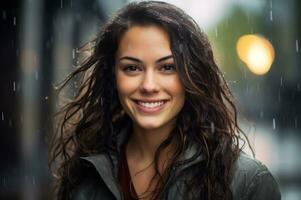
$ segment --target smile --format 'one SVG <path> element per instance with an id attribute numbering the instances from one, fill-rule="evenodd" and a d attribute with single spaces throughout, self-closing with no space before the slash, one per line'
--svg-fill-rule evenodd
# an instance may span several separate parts
<path id="1" fill-rule="evenodd" d="M 143 106 L 147 108 L 152 108 L 159 107 L 164 104 L 164 101 L 154 102 L 146 102 L 138 101 L 138 104 Z"/>
<path id="2" fill-rule="evenodd" d="M 167 100 L 156 101 L 152 101 L 148 102 L 146 101 L 134 100 L 136 108 L 141 112 L 148 113 L 156 113 L 163 109 L 167 101 Z"/>

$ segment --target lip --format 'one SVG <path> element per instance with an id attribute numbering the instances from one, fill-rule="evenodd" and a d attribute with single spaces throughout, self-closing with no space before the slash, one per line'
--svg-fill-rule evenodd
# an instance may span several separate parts
<path id="1" fill-rule="evenodd" d="M 159 112 L 164 108 L 166 104 L 169 100 L 164 100 L 154 99 L 150 100 L 150 99 L 145 100 L 147 99 L 142 100 L 140 99 L 135 100 L 137 99 L 133 100 L 134 104 L 138 111 L 142 112 L 143 113 L 151 114 L 155 114 Z M 138 105 L 138 101 L 149 102 L 158 102 L 163 101 L 163 104 L 160 106 L 152 108 L 148 108 L 143 106 L 139 104 Z"/>

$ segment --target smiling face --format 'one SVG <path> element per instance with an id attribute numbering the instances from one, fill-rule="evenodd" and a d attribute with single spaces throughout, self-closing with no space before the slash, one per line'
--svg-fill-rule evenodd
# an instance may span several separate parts
<path id="1" fill-rule="evenodd" d="M 175 65 L 170 47 L 168 33 L 158 26 L 152 25 L 147 26 L 133 26 L 125 32 L 121 38 L 116 56 L 116 64 L 115 69 L 117 89 L 120 102 L 124 110 L 131 118 L 136 126 L 147 130 L 160 128 L 168 126 L 173 127 L 177 116 L 184 104 L 185 98 L 185 91 L 180 81 L 178 73 L 176 70 Z"/>

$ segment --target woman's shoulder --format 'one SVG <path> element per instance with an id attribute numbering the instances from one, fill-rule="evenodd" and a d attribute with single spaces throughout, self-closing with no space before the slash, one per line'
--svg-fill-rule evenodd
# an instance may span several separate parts
<path id="1" fill-rule="evenodd" d="M 233 177 L 231 185 L 234 197 L 234 199 L 248 199 L 261 200 L 265 199 L 276 200 L 281 199 L 281 197 L 278 184 L 273 176 L 267 167 L 262 163 L 243 152 L 241 152 L 234 165 L 233 170 Z"/>
<path id="2" fill-rule="evenodd" d="M 264 173 L 269 172 L 268 168 L 261 162 L 242 151 L 239 155 L 234 165 L 235 170 L 238 172 L 246 173 L 251 176 L 260 173 Z"/>

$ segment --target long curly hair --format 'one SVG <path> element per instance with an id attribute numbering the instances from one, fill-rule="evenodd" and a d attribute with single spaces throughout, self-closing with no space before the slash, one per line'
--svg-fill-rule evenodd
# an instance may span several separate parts
<path id="1" fill-rule="evenodd" d="M 49 163 L 51 170 L 57 179 L 58 199 L 68 199 L 73 189 L 80 181 L 82 177 L 79 167 L 79 157 L 102 153 L 117 152 L 116 135 L 117 129 L 122 129 L 126 123 L 131 123 L 131 119 L 125 114 L 121 115 L 122 107 L 118 98 L 114 70 L 116 53 L 120 39 L 125 31 L 135 25 L 156 25 L 162 28 L 169 34 L 171 49 L 180 79 L 185 89 L 185 103 L 177 118 L 176 126 L 165 141 L 158 148 L 155 155 L 155 171 L 159 179 L 155 189 L 151 194 L 153 199 L 158 199 L 163 192 L 173 166 L 180 166 L 195 159 L 201 154 L 205 161 L 193 166 L 195 173 L 186 183 L 188 188 L 184 193 L 187 199 L 202 199 L 207 200 L 232 199 L 232 193 L 230 189 L 231 177 L 231 171 L 244 143 L 247 139 L 239 127 L 237 121 L 237 114 L 232 95 L 214 59 L 212 49 L 206 36 L 193 19 L 180 9 L 170 4 L 156 1 L 131 2 L 116 13 L 107 23 L 103 25 L 99 34 L 93 43 L 93 53 L 65 79 L 60 89 L 65 88 L 75 78 L 81 77 L 80 87 L 75 97 L 60 110 L 58 127 L 51 146 Z M 161 175 L 158 169 L 158 159 L 162 150 L 171 145 L 172 140 L 177 142 L 176 149 L 171 162 Z M 180 155 L 193 144 L 197 146 L 197 153 L 189 160 L 180 160 Z"/>

